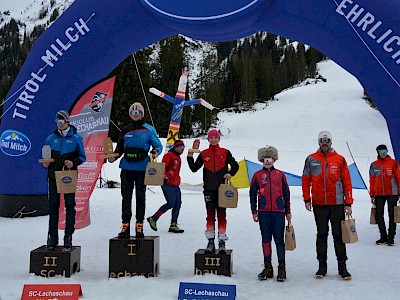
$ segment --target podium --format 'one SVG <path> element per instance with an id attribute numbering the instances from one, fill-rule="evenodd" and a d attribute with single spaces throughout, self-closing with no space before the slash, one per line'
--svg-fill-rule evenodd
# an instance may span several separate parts
<path id="1" fill-rule="evenodd" d="M 65 251 L 62 246 L 58 246 L 53 250 L 49 250 L 46 245 L 44 245 L 30 252 L 30 273 L 34 273 L 39 276 L 46 277 L 52 277 L 56 275 L 60 275 L 65 277 L 69 277 L 73 274 L 80 271 L 81 246 L 73 246 L 70 251 Z"/>
<path id="2" fill-rule="evenodd" d="M 205 249 L 199 249 L 195 254 L 195 269 L 194 274 L 197 275 L 212 274 L 219 275 L 223 275 L 231 277 L 232 273 L 233 266 L 232 255 L 232 250 L 226 250 L 226 254 L 219 254 L 218 252 L 212 253 L 205 253 Z"/>
<path id="3" fill-rule="evenodd" d="M 136 239 L 138 238 L 131 237 L 128 239 L 118 239 L 118 236 L 109 240 L 109 278 L 131 277 L 135 276 L 156 277 L 159 273 L 160 241 L 159 236 L 145 236 L 147 237 Z"/>

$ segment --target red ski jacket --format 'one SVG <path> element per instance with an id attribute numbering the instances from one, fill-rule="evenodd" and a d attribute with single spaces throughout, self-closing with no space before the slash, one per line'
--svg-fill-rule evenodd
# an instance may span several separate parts
<path id="1" fill-rule="evenodd" d="M 350 174 L 345 158 L 332 149 L 325 155 L 320 150 L 308 156 L 305 162 L 302 178 L 302 189 L 304 201 L 312 200 L 312 205 L 350 205 L 353 203 L 352 190 L 352 186 Z M 310 193 L 310 187 L 311 189 L 311 196 Z"/>
<path id="2" fill-rule="evenodd" d="M 391 156 L 387 156 L 383 159 L 379 158 L 371 164 L 369 172 L 370 190 L 370 197 L 377 196 L 399 195 L 400 178 L 400 174 L 399 163 L 395 160 L 390 157 Z"/>
<path id="3" fill-rule="evenodd" d="M 223 176 L 227 173 L 233 176 L 238 172 L 239 166 L 229 150 L 222 148 L 218 145 L 210 145 L 208 149 L 203 150 L 195 161 L 193 157 L 186 157 L 190 168 L 194 172 L 198 171 L 204 164 L 203 174 L 204 190 L 207 191 L 213 191 L 217 190 L 220 184 L 224 182 Z M 228 168 L 229 164 L 231 168 L 228 173 Z"/>
<path id="4" fill-rule="evenodd" d="M 164 155 L 162 161 L 165 165 L 165 171 L 164 176 L 166 180 L 166 184 L 172 186 L 179 186 L 181 182 L 180 174 L 181 164 L 181 158 L 179 154 L 175 152 L 173 148 L 169 151 L 169 152 Z"/>
<path id="5" fill-rule="evenodd" d="M 252 213 L 255 214 L 260 211 L 277 212 L 283 212 L 286 214 L 290 214 L 290 192 L 286 177 L 283 172 L 273 167 L 269 169 L 264 168 L 253 175 L 251 182 L 249 194 Z M 257 207 L 257 201 L 258 203 L 258 210 Z"/>

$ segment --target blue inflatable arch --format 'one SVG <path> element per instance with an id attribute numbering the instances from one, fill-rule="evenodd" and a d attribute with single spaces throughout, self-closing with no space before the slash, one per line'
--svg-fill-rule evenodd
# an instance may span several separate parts
<path id="1" fill-rule="evenodd" d="M 398 0 L 374 1 L 348 0 L 218 0 L 176 0 L 172 1 L 158 0 L 77 0 L 37 40 L 8 95 L 0 128 L 1 139 L 0 164 L 0 214 L 5 215 L 9 205 L 22 206 L 17 200 L 25 199 L 24 205 L 29 205 L 26 195 L 42 196 L 47 194 L 45 171 L 37 162 L 43 142 L 54 126 L 53 116 L 59 108 L 68 108 L 81 92 L 93 83 L 104 77 L 128 55 L 162 39 L 179 33 L 202 41 L 227 41 L 243 37 L 259 31 L 266 31 L 308 44 L 319 50 L 357 77 L 386 119 L 395 152 L 400 154 L 400 106 L 396 101 L 400 101 L 400 6 Z M 4 138 L 11 135 L 22 138 L 13 149 L 8 148 Z M 43 213 L 47 213 L 46 200 Z"/>

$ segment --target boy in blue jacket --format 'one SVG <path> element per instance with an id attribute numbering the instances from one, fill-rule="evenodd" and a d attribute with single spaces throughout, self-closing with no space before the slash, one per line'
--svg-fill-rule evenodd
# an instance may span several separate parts
<path id="1" fill-rule="evenodd" d="M 262 245 L 264 257 L 264 270 L 257 276 L 261 280 L 265 280 L 273 277 L 273 270 L 271 262 L 271 255 L 272 251 L 271 244 L 272 237 L 274 237 L 278 259 L 278 270 L 277 281 L 283 281 L 286 279 L 285 258 L 284 232 L 285 224 L 285 216 L 289 222 L 291 218 L 290 203 L 290 193 L 288 184 L 284 172 L 274 168 L 274 163 L 278 158 L 278 152 L 276 148 L 269 146 L 258 150 L 258 160 L 263 163 L 263 169 L 255 173 L 252 179 L 249 193 L 250 197 L 251 209 L 254 222 L 259 222 L 260 229 L 262 237 Z"/>
<path id="2" fill-rule="evenodd" d="M 47 137 L 45 144 L 50 146 L 51 150 L 51 156 L 55 161 L 51 163 L 42 163 L 44 167 L 48 169 L 49 217 L 49 227 L 47 243 L 47 248 L 51 250 L 55 249 L 58 244 L 58 227 L 59 217 L 60 195 L 57 191 L 55 175 L 55 171 L 60 171 L 65 167 L 72 170 L 77 170 L 78 166 L 86 161 L 86 156 L 84 148 L 83 139 L 77 132 L 77 130 L 73 125 L 69 124 L 69 113 L 64 110 L 57 111 L 56 120 L 57 128 L 52 134 Z M 64 249 L 69 251 L 72 247 L 72 234 L 74 233 L 75 217 L 76 213 L 75 208 L 75 193 L 66 193 L 64 196 L 66 212 L 66 223 L 64 241 Z"/>
<path id="3" fill-rule="evenodd" d="M 122 221 L 121 232 L 117 235 L 121 239 L 130 239 L 130 223 L 132 215 L 132 196 L 134 188 L 136 187 L 136 222 L 135 226 L 136 238 L 144 238 L 143 228 L 143 224 L 145 213 L 145 197 L 146 187 L 144 183 L 145 173 L 147 164 L 150 160 L 148 152 L 152 146 L 152 157 L 155 158 L 162 152 L 162 145 L 157 135 L 155 128 L 144 122 L 144 108 L 139 102 L 135 102 L 130 107 L 129 112 L 132 122 L 123 128 L 120 133 L 115 151 L 114 152 L 119 154 L 119 157 L 123 156 L 120 162 L 121 174 L 122 216 Z M 108 162 L 114 162 L 117 158 L 108 158 Z"/>

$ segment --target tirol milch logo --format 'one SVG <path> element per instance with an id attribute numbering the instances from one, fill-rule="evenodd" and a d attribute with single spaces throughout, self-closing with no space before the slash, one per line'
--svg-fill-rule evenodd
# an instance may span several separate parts
<path id="1" fill-rule="evenodd" d="M 3 153 L 9 156 L 20 156 L 25 154 L 29 152 L 31 148 L 31 143 L 28 137 L 24 134 L 18 131 L 9 129 L 10 130 L 6 130 L 2 133 L 0 138 L 1 140 L 0 148 Z"/>
<path id="2" fill-rule="evenodd" d="M 226 190 L 228 191 L 225 191 L 225 196 L 228 198 L 233 198 L 234 196 L 234 192 L 230 190 Z"/>
<path id="3" fill-rule="evenodd" d="M 90 104 L 89 105 L 90 108 L 96 112 L 100 112 L 104 105 L 104 103 L 106 100 L 107 94 L 99 91 L 96 91 L 96 92 L 93 97 Z"/>
<path id="4" fill-rule="evenodd" d="M 151 175 L 155 175 L 157 172 L 155 168 L 151 168 L 148 170 L 148 174 Z"/>
<path id="5" fill-rule="evenodd" d="M 183 20 L 194 21 L 216 20 L 221 19 L 246 12 L 250 10 L 255 10 L 258 6 L 258 5 L 268 0 L 238 0 L 234 1 L 230 0 L 201 0 L 203 1 L 195 0 L 175 0 L 171 1 L 161 0 L 141 0 L 143 4 L 158 14 L 160 14 L 166 17 Z"/>
<path id="6" fill-rule="evenodd" d="M 72 177 L 68 176 L 65 176 L 63 177 L 62 177 L 61 181 L 65 184 L 70 184 L 73 180 L 72 181 Z"/>

